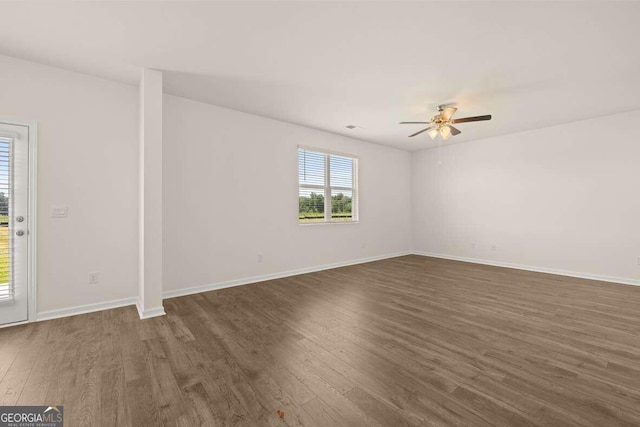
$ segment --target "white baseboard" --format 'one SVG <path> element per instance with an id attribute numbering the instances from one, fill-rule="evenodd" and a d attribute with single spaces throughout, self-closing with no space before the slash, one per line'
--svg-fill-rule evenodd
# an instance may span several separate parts
<path id="1" fill-rule="evenodd" d="M 53 319 L 89 313 L 110 309 L 128 306 L 136 304 L 137 300 L 135 297 L 129 298 L 85 305 L 61 309 L 39 312 L 37 315 L 36 321 L 40 321 Z"/>
<path id="2" fill-rule="evenodd" d="M 265 275 L 250 277 L 246 278 L 163 292 L 163 298 L 170 298 L 255 283 L 346 266 L 359 264 L 413 254 L 423 256 L 501 267 L 587 279 L 630 285 L 640 286 L 639 280 L 578 272 L 488 260 L 419 251 L 405 251 L 396 253 L 310 267 Z M 135 305 L 138 310 L 141 319 L 165 315 L 164 308 L 160 307 L 143 311 L 139 308 L 137 297 L 128 298 L 67 308 L 40 312 L 37 315 L 36 321 L 41 321 L 95 312 L 110 309 Z M 13 326 L 27 322 L 21 322 L 5 326 Z"/>
<path id="3" fill-rule="evenodd" d="M 255 283 L 287 277 L 330 269 L 347 266 L 365 263 L 391 258 L 408 255 L 412 253 L 410 250 L 396 253 L 359 259 L 328 264 L 310 267 L 282 272 L 234 280 L 203 285 L 199 286 L 167 291 L 163 293 L 163 298 L 171 298 L 199 293 L 227 288 Z"/>
<path id="4" fill-rule="evenodd" d="M 170 298 L 238 286 L 318 271 L 364 263 L 407 255 L 411 254 L 410 250 L 397 253 L 365 258 L 328 264 L 300 269 L 252 277 L 175 290 L 167 291 L 163 293 L 163 298 Z M 35 321 L 41 321 L 95 312 L 110 309 L 128 306 L 135 305 L 141 319 L 145 319 L 165 315 L 164 307 L 159 307 L 145 310 L 141 310 L 136 297 L 128 298 L 61 309 L 39 312 Z"/>
<path id="5" fill-rule="evenodd" d="M 441 254 L 418 251 L 411 252 L 416 255 L 460 261 L 493 266 L 509 268 L 528 271 L 552 274 L 579 278 L 584 279 L 602 281 L 628 285 L 640 286 L 640 280 L 601 275 L 557 269 L 518 264 L 488 260 L 464 257 L 446 254 Z"/>
<path id="6" fill-rule="evenodd" d="M 136 302 L 136 307 L 138 311 L 140 319 L 147 319 L 155 317 L 162 316 L 166 314 L 163 307 L 162 306 L 144 310 L 142 309 L 140 303 L 139 305 L 139 301 Z"/>
<path id="7" fill-rule="evenodd" d="M 397 253 L 327 264 L 265 275 L 250 277 L 246 278 L 163 292 L 163 298 L 170 298 L 255 283 L 303 274 L 397 257 L 411 254 L 466 262 L 501 267 L 587 279 L 630 285 L 640 286 L 640 280 L 578 272 L 504 262 L 419 251 L 406 251 Z M 136 297 L 128 298 L 61 309 L 39 312 L 36 321 L 40 321 L 66 317 L 133 305 L 136 306 L 141 319 L 145 319 L 165 315 L 163 306 L 147 310 L 141 310 Z"/>
<path id="8" fill-rule="evenodd" d="M 5 328 L 16 326 L 23 325 L 30 323 L 29 320 L 25 320 L 25 321 L 14 322 L 12 323 L 8 323 L 0 325 L 0 329 Z"/>

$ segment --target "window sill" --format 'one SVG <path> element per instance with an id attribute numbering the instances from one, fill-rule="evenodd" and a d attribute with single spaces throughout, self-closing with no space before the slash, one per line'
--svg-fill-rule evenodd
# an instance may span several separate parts
<path id="1" fill-rule="evenodd" d="M 326 225 L 338 225 L 353 224 L 357 224 L 360 222 L 358 221 L 321 221 L 323 222 L 318 222 L 300 223 L 300 221 L 297 225 L 307 227 L 305 226 Z"/>

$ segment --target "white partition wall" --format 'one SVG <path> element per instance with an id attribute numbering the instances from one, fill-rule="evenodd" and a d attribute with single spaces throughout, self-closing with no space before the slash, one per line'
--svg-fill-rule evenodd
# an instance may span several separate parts
<path id="1" fill-rule="evenodd" d="M 141 318 L 146 318 L 165 315 L 162 303 L 163 280 L 162 251 L 162 98 L 162 72 L 143 68 L 140 85 L 140 130 L 139 185 L 140 191 L 139 208 L 139 290 L 137 306 Z"/>

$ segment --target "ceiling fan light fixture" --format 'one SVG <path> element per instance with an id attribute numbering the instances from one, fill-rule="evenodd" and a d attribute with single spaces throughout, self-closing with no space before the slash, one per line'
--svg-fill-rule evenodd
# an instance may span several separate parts
<path id="1" fill-rule="evenodd" d="M 435 140 L 439 134 L 443 140 L 446 140 L 452 136 L 456 136 L 462 133 L 458 128 L 453 126 L 459 123 L 466 123 L 491 120 L 492 116 L 490 115 L 467 117 L 456 119 L 452 118 L 453 114 L 457 111 L 456 107 L 441 105 L 438 108 L 439 114 L 435 116 L 429 121 L 404 121 L 399 124 L 415 124 L 426 125 L 428 126 L 408 136 L 411 138 L 426 132 L 432 140 Z"/>
<path id="2" fill-rule="evenodd" d="M 448 126 L 442 126 L 440 129 L 440 135 L 442 136 L 443 140 L 447 140 L 451 135 L 451 128 Z"/>

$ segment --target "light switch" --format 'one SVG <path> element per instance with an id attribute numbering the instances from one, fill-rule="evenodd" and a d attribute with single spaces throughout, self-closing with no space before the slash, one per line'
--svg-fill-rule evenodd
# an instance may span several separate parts
<path id="1" fill-rule="evenodd" d="M 54 206 L 56 205 L 52 206 L 51 217 L 54 218 L 66 218 L 67 216 L 68 211 L 67 206 Z"/>

